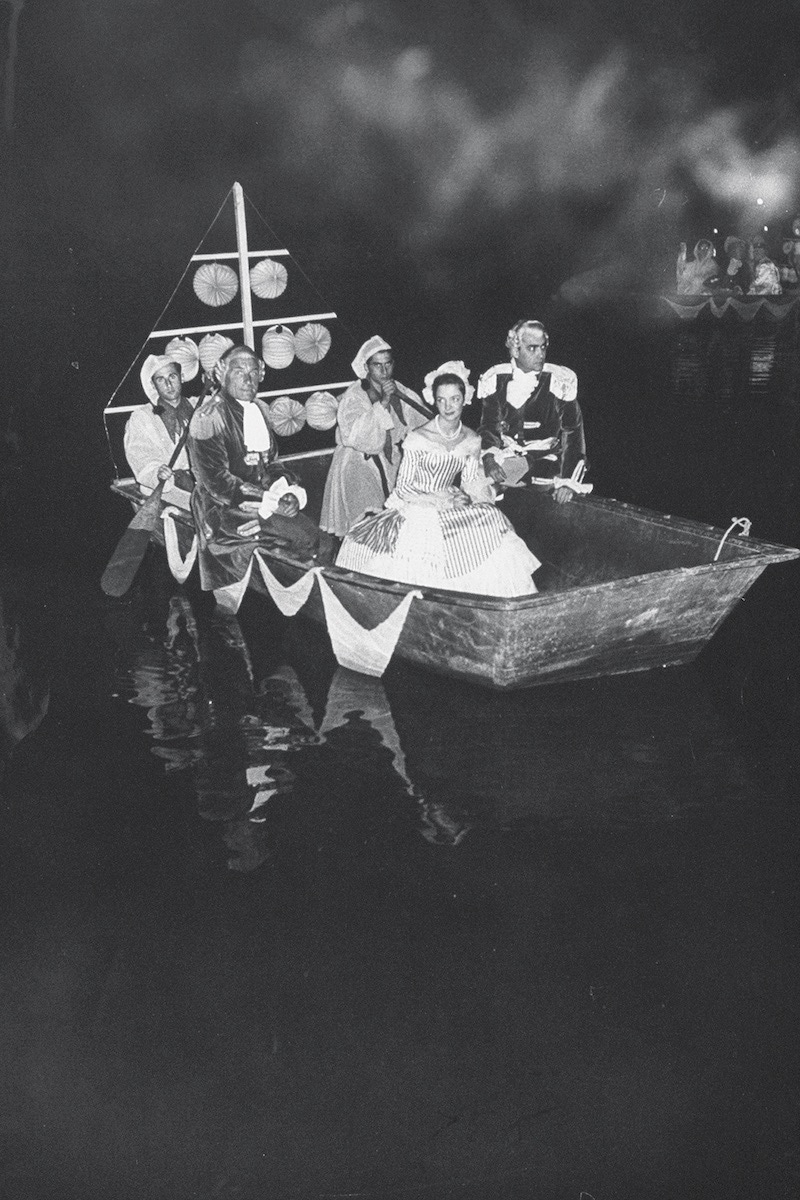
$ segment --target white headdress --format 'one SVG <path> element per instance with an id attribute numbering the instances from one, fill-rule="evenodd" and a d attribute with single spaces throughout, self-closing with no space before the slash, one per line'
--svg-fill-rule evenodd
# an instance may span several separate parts
<path id="1" fill-rule="evenodd" d="M 465 384 L 465 403 L 469 405 L 474 395 L 475 388 L 469 383 L 469 371 L 462 360 L 449 360 L 425 376 L 425 385 L 422 390 L 422 394 L 428 405 L 435 406 L 435 399 L 433 391 L 433 384 L 435 379 L 444 374 L 452 374 L 458 376 Z"/>
<path id="2" fill-rule="evenodd" d="M 146 359 L 140 371 L 140 378 L 143 389 L 150 402 L 156 405 L 159 401 L 158 393 L 152 381 L 153 374 L 169 365 L 174 365 L 181 369 L 180 364 L 172 357 L 168 355 L 157 356 L 151 354 Z"/>
<path id="3" fill-rule="evenodd" d="M 391 346 L 379 335 L 374 335 L 362 345 L 352 362 L 351 366 L 358 378 L 363 379 L 367 377 L 367 362 L 370 357 L 383 350 L 391 350 Z"/>

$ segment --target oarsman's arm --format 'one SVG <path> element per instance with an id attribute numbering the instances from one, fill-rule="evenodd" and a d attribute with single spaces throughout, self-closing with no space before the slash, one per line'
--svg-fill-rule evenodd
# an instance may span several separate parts
<path id="1" fill-rule="evenodd" d="M 134 411 L 129 418 L 124 431 L 124 448 L 127 461 L 138 483 L 145 489 L 153 490 L 159 482 L 160 476 L 170 459 L 175 448 L 160 418 L 148 405 Z M 167 481 L 164 491 L 164 499 L 186 504 L 186 495 L 176 495 L 175 488 L 184 493 L 191 492 L 193 485 L 187 453 L 184 447 L 179 455 L 173 470 L 167 474 Z"/>
<path id="2" fill-rule="evenodd" d="M 124 449 L 127 461 L 138 483 L 144 487 L 152 489 L 157 485 L 159 468 L 168 462 L 171 453 L 165 453 L 169 440 L 165 429 L 161 432 L 153 419 L 153 413 L 149 406 L 133 411 L 126 424 L 124 434 Z"/>
<path id="3" fill-rule="evenodd" d="M 383 450 L 386 440 L 386 433 L 394 428 L 391 414 L 382 403 L 373 404 L 361 387 L 347 391 L 340 401 L 337 416 L 340 437 L 342 444 L 368 455 L 378 454 Z"/>

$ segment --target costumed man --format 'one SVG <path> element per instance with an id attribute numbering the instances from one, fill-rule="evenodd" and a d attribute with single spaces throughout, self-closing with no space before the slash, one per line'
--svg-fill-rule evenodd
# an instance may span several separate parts
<path id="1" fill-rule="evenodd" d="M 791 236 L 783 242 L 782 248 L 784 256 L 784 260 L 779 269 L 781 283 L 784 288 L 795 289 L 800 283 L 800 217 L 795 217 L 792 223 L 792 229 Z"/>
<path id="2" fill-rule="evenodd" d="M 481 376 L 478 385 L 478 397 L 484 400 L 479 431 L 482 439 L 484 471 L 499 486 L 513 482 L 533 482 L 572 477 L 576 471 L 581 472 L 586 461 L 586 447 L 582 414 L 577 398 L 577 376 L 572 370 L 545 361 L 550 338 L 540 321 L 524 319 L 513 325 L 506 340 L 512 361 L 492 367 Z M 571 500 L 575 493 L 572 486 L 562 485 L 555 488 L 554 497 L 560 504 Z"/>
<path id="3" fill-rule="evenodd" d="M 750 242 L 752 279 L 747 295 L 782 295 L 782 289 L 778 267 L 768 255 L 765 240 L 762 235 L 757 235 Z"/>
<path id="4" fill-rule="evenodd" d="M 194 408 L 189 399 L 183 396 L 181 366 L 168 356 L 149 355 L 141 368 L 140 377 L 143 389 L 150 403 L 133 410 L 125 428 L 124 439 L 125 455 L 136 479 L 143 491 L 151 492 L 161 480 L 166 482 L 162 495 L 165 502 L 188 509 L 194 482 L 186 449 L 182 448 L 173 468 L 168 465 L 175 448 L 192 416 Z"/>
<path id="5" fill-rule="evenodd" d="M 362 344 L 351 365 L 358 378 L 341 396 L 337 412 L 336 446 L 327 478 L 322 504 L 321 527 L 341 539 L 367 511 L 379 511 L 395 485 L 400 459 L 400 446 L 409 431 L 429 422 L 431 414 L 417 394 L 394 379 L 394 359 L 390 345 L 377 334 Z"/>
<path id="6" fill-rule="evenodd" d="M 188 442 L 190 459 L 196 482 L 191 504 L 198 536 L 198 556 L 202 589 L 213 590 L 218 606 L 226 612 L 236 612 L 247 584 L 253 552 L 260 548 L 280 549 L 309 564 L 333 561 L 333 543 L 301 510 L 307 498 L 296 477 L 278 461 L 277 445 L 268 423 L 268 406 L 256 395 L 265 371 L 264 362 L 249 348 L 240 344 L 225 351 L 214 368 L 220 390 L 199 405 L 191 421 Z"/>
<path id="7" fill-rule="evenodd" d="M 725 239 L 724 247 L 725 253 L 729 256 L 725 274 L 720 278 L 721 286 L 725 289 L 730 289 L 738 294 L 743 294 L 747 293 L 751 280 L 747 246 L 745 240 L 736 236 L 730 236 Z"/>
<path id="8" fill-rule="evenodd" d="M 694 248 L 694 257 L 687 260 L 687 244 L 681 241 L 676 267 L 676 292 L 681 295 L 698 295 L 710 293 L 719 285 L 719 269 L 716 262 L 714 246 L 710 239 L 699 239 Z"/>

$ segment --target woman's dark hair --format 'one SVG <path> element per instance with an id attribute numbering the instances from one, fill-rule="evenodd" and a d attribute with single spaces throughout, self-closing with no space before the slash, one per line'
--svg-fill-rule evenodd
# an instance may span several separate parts
<path id="1" fill-rule="evenodd" d="M 460 389 L 462 396 L 466 398 L 466 386 L 463 378 L 454 373 L 446 372 L 435 377 L 431 387 L 431 393 L 434 398 L 434 405 L 437 389 L 444 384 L 456 384 Z"/>

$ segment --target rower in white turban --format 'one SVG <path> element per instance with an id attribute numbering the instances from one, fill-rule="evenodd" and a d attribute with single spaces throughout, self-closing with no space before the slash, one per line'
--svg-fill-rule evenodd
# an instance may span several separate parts
<path id="1" fill-rule="evenodd" d="M 124 449 L 130 467 L 143 492 L 148 495 L 160 481 L 165 481 L 163 496 L 165 502 L 188 508 L 193 481 L 185 445 L 171 468 L 169 464 L 176 446 L 188 424 L 194 410 L 191 401 L 183 396 L 181 366 L 170 355 L 151 355 L 145 359 L 140 372 L 142 388 L 149 402 L 134 410 L 127 423 L 124 436 Z"/>
<path id="2" fill-rule="evenodd" d="M 363 343 L 352 362 L 352 368 L 358 379 L 341 396 L 337 412 L 336 448 L 328 475 L 323 499 L 321 521 L 322 528 L 341 538 L 365 512 L 380 510 L 394 486 L 400 461 L 400 447 L 407 434 L 431 418 L 419 395 L 394 379 L 394 358 L 391 345 L 380 335 L 374 335 Z"/>

